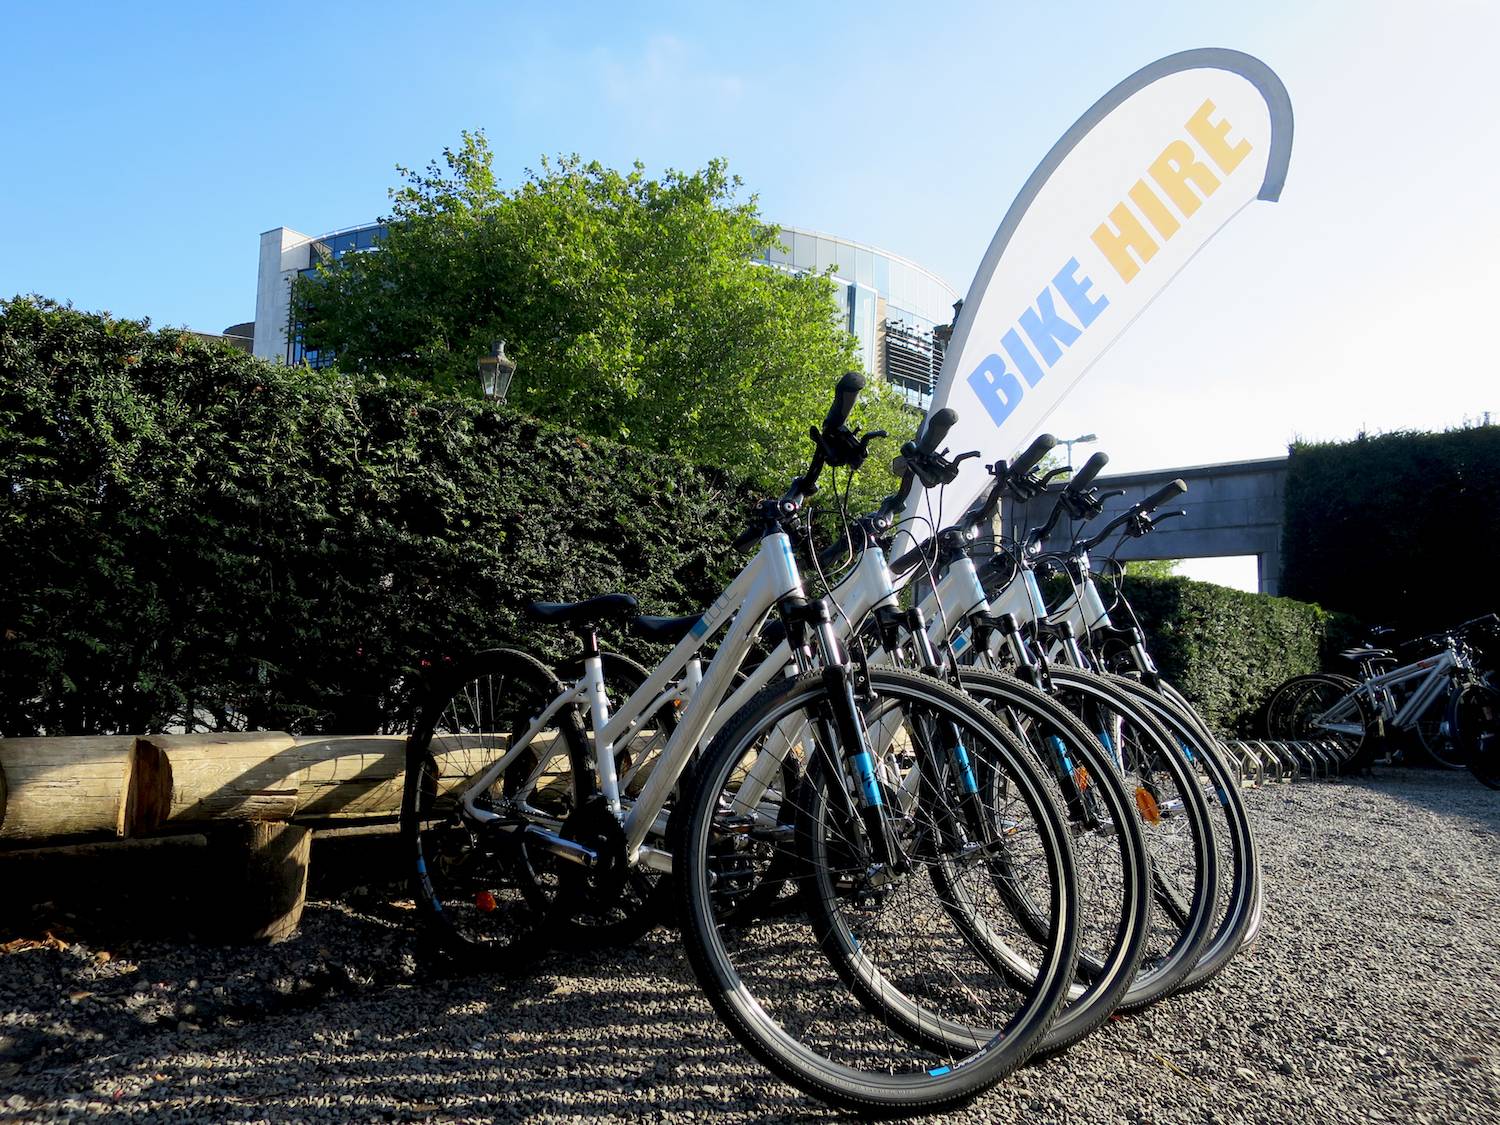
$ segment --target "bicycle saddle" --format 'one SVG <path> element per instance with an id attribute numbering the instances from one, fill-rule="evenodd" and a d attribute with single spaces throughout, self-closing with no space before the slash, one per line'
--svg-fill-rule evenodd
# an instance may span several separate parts
<path id="1" fill-rule="evenodd" d="M 544 623 L 561 625 L 590 624 L 633 615 L 638 610 L 638 603 L 633 596 L 621 593 L 612 593 L 573 603 L 528 602 L 523 607 L 524 614 L 530 619 Z"/>
<path id="2" fill-rule="evenodd" d="M 1393 650 L 1381 648 L 1366 647 L 1350 649 L 1340 652 L 1340 657 L 1353 661 L 1360 661 L 1373 658 L 1390 657 L 1394 655 Z"/>

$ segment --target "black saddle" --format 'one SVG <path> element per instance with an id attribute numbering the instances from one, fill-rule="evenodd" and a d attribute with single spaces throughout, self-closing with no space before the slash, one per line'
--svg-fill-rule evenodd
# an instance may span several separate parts
<path id="1" fill-rule="evenodd" d="M 592 625 L 634 615 L 638 609 L 638 603 L 633 596 L 621 593 L 612 593 L 574 603 L 555 603 L 535 601 L 526 603 L 523 608 L 524 614 L 532 620 L 555 625 Z"/>
<path id="2" fill-rule="evenodd" d="M 702 620 L 702 614 L 675 617 L 666 617 L 643 615 L 636 617 L 632 625 L 632 631 L 639 636 L 649 640 L 665 643 L 677 643 L 689 634 Z"/>
<path id="3" fill-rule="evenodd" d="M 1381 648 L 1365 647 L 1345 650 L 1338 655 L 1348 660 L 1358 662 L 1373 659 L 1386 658 L 1395 656 L 1393 650 Z"/>

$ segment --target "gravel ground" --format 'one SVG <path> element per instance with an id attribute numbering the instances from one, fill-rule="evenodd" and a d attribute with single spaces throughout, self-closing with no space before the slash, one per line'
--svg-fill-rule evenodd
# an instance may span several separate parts
<path id="1" fill-rule="evenodd" d="M 359 872 L 391 863 L 382 842 L 331 841 L 314 849 L 315 888 L 298 938 L 271 948 L 223 948 L 165 939 L 191 907 L 160 888 L 180 885 L 198 852 L 181 846 L 100 859 L 0 861 L 0 885 L 7 886 L 0 933 L 0 1122 L 175 1119 L 219 1122 L 577 1120 L 756 1120 L 836 1116 L 768 1077 L 718 1026 L 670 937 L 660 932 L 619 958 L 560 957 L 522 981 L 434 976 L 388 886 L 358 884 Z M 1263 849 L 1269 894 L 1263 936 L 1208 987 L 1106 1027 L 1063 1056 L 1025 1070 L 950 1118 L 968 1121 L 1171 1122 L 1500 1121 L 1500 798 L 1464 775 L 1384 770 L 1372 781 L 1274 786 L 1246 794 Z M 36 889 L 83 885 L 83 897 L 35 906 Z"/>

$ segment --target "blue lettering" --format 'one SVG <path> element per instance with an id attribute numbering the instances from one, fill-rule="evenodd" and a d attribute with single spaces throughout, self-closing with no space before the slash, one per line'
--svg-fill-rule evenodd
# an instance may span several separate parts
<path id="1" fill-rule="evenodd" d="M 1024 311 L 1020 317 L 1020 326 L 1049 368 L 1063 355 L 1057 341 L 1068 347 L 1082 335 L 1080 330 L 1057 314 L 1050 286 L 1038 295 L 1036 308 Z"/>
<path id="2" fill-rule="evenodd" d="M 996 426 L 1002 425 L 1019 402 L 1024 392 L 1020 383 L 1013 373 L 1009 372 L 1000 356 L 992 354 L 986 357 L 967 378 L 968 384 L 988 413 Z"/>
<path id="3" fill-rule="evenodd" d="M 1089 277 L 1076 278 L 1080 266 L 1076 258 L 1072 258 L 1053 279 L 1053 284 L 1080 322 L 1083 328 L 1089 327 L 1097 317 L 1110 304 L 1107 296 L 1101 294 L 1096 301 L 1091 301 L 1087 294 L 1093 283 Z"/>
<path id="4" fill-rule="evenodd" d="M 1002 338 L 1002 343 L 1007 353 L 1012 359 L 1030 387 L 1035 387 L 1045 373 L 1027 348 L 1016 330 L 1012 327 Z"/>

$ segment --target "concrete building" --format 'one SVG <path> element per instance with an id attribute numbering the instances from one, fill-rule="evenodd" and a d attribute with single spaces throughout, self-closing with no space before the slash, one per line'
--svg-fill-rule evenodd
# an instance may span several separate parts
<path id="1" fill-rule="evenodd" d="M 832 268 L 836 305 L 847 329 L 854 335 L 866 370 L 885 377 L 903 390 L 914 405 L 926 406 L 942 361 L 941 333 L 936 339 L 932 331 L 951 322 L 960 293 L 931 271 L 899 255 L 841 237 L 794 227 L 781 227 L 782 249 L 771 249 L 759 260 L 768 266 L 793 272 L 823 272 Z M 381 224 L 371 223 L 313 237 L 283 226 L 261 234 L 253 351 L 256 356 L 282 362 L 319 364 L 321 357 L 303 347 L 291 318 L 290 287 L 294 278 L 315 268 L 317 263 L 376 248 L 384 230 Z"/>

